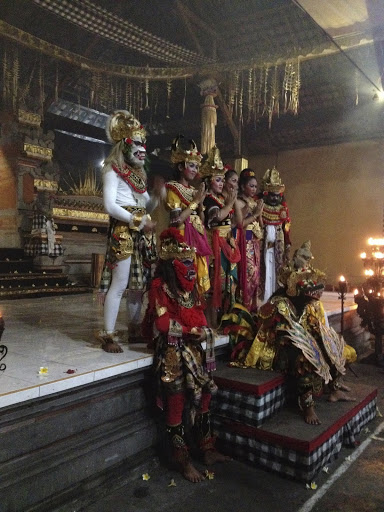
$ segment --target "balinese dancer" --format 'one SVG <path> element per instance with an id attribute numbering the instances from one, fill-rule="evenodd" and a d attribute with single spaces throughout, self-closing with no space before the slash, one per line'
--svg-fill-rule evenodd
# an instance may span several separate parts
<path id="1" fill-rule="evenodd" d="M 215 440 L 210 423 L 209 411 L 211 396 L 217 389 L 209 373 L 215 369 L 213 330 L 208 329 L 196 283 L 195 249 L 187 245 L 179 230 L 170 227 L 160 235 L 159 263 L 149 291 L 148 306 L 143 324 L 144 328 L 154 329 L 155 343 L 154 370 L 157 386 L 157 404 L 165 411 L 167 430 L 172 451 L 173 461 L 183 476 L 191 482 L 201 482 L 205 477 L 193 466 L 185 436 L 185 428 L 183 417 L 184 410 L 188 404 L 197 443 L 203 457 L 203 462 L 208 465 L 229 459 L 214 449 Z M 200 344 L 204 341 L 207 345 L 205 352 Z"/>
<path id="2" fill-rule="evenodd" d="M 262 197 L 265 203 L 262 212 L 263 234 L 263 242 L 261 252 L 261 265 L 260 296 L 261 302 L 265 303 L 276 290 L 278 286 L 277 281 L 277 277 L 281 268 L 289 261 L 289 252 L 291 244 L 290 237 L 290 221 L 288 208 L 283 195 L 285 187 L 276 168 L 271 170 L 267 170 L 262 181 Z"/>
<path id="3" fill-rule="evenodd" d="M 115 326 L 122 296 L 128 286 L 128 296 L 127 301 L 129 321 L 129 335 L 131 342 L 141 331 L 141 295 L 148 272 L 148 268 L 143 260 L 143 254 L 153 254 L 156 248 L 153 232 L 154 225 L 149 214 L 159 201 L 160 190 L 156 190 L 154 196 L 150 197 L 147 191 L 147 178 L 145 166 L 146 152 L 145 128 L 128 111 L 116 111 L 108 119 L 106 130 L 108 138 L 114 145 L 109 156 L 105 160 L 103 171 L 103 198 L 105 210 L 110 216 L 110 224 L 106 260 L 101 281 L 101 292 L 106 294 L 104 302 L 104 330 L 98 333 L 98 338 L 102 343 L 103 349 L 108 352 L 122 352 Z"/>
<path id="4" fill-rule="evenodd" d="M 191 148 L 185 151 L 180 145 L 180 136 L 173 141 L 172 148 L 171 160 L 175 167 L 177 179 L 166 183 L 166 206 L 170 213 L 170 226 L 177 228 L 184 237 L 187 243 L 196 249 L 197 281 L 198 290 L 200 294 L 206 293 L 210 287 L 210 283 L 208 269 L 208 258 L 211 252 L 207 239 L 204 224 L 203 202 L 206 195 L 205 183 L 202 183 L 197 190 L 190 184 L 197 179 L 202 156 L 198 151 L 195 143 L 191 140 Z"/>
<path id="5" fill-rule="evenodd" d="M 232 188 L 225 197 L 223 196 L 224 176 L 226 170 L 221 159 L 218 148 L 214 147 L 210 152 L 207 159 L 203 165 L 200 174 L 203 179 L 207 182 L 208 192 L 204 202 L 205 212 L 205 223 L 213 252 L 211 268 L 212 302 L 209 308 L 212 314 L 210 325 L 215 328 L 221 315 L 228 312 L 234 304 L 237 284 L 237 265 L 241 256 L 236 240 L 232 235 L 232 227 L 241 224 L 241 213 L 236 203 L 237 193 L 236 189 Z"/>
<path id="6" fill-rule="evenodd" d="M 257 303 L 258 289 L 260 278 L 260 241 L 263 235 L 262 228 L 263 225 L 261 215 L 264 204 L 262 199 L 257 199 L 257 180 L 255 176 L 255 172 L 251 169 L 247 168 L 240 173 L 238 201 L 242 212 L 242 230 L 239 230 L 241 235 L 239 241 L 240 252 L 242 257 L 238 265 L 239 275 L 239 284 L 242 296 L 242 301 L 245 307 L 252 313 L 257 312 Z"/>
<path id="7" fill-rule="evenodd" d="M 340 377 L 345 373 L 344 340 L 329 326 L 323 306 L 319 299 L 324 285 L 325 274 L 310 264 L 312 258 L 310 243 L 306 242 L 294 255 L 293 262 L 282 269 L 279 278 L 282 287 L 259 310 L 260 327 L 245 360 L 245 366 L 281 371 L 289 377 L 298 397 L 298 403 L 307 424 L 319 424 L 320 421 L 316 413 L 314 399 L 322 390 L 326 383 L 330 391 L 329 400 L 334 402 L 340 400 L 353 400 L 343 393 L 350 390 L 340 382 Z"/>

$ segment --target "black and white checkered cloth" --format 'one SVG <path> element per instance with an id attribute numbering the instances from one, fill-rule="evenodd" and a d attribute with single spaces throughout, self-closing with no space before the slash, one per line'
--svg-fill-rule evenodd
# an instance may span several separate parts
<path id="1" fill-rule="evenodd" d="M 260 396 L 233 390 L 219 389 L 212 402 L 212 413 L 216 414 L 247 425 L 256 426 L 260 426 L 264 421 L 270 417 L 283 406 L 286 400 L 285 389 L 285 384 L 281 384 Z"/>
<path id="2" fill-rule="evenodd" d="M 228 420 L 224 420 L 217 416 L 213 416 L 213 424 L 222 448 L 227 453 L 237 458 L 249 461 L 254 464 L 262 466 L 267 469 L 309 483 L 317 473 L 325 466 L 337 458 L 343 444 L 349 446 L 355 442 L 355 437 L 368 422 L 376 416 L 376 397 L 351 419 L 327 440 L 311 452 L 306 453 L 290 448 L 286 448 L 280 444 L 274 444 L 235 432 L 235 427 L 228 429 Z"/>

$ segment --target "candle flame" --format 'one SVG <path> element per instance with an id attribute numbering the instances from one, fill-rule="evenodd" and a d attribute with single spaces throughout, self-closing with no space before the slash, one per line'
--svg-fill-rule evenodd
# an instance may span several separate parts
<path id="1" fill-rule="evenodd" d="M 366 252 L 362 252 L 360 255 L 361 259 L 366 259 L 367 255 Z"/>
<path id="2" fill-rule="evenodd" d="M 368 240 L 368 244 L 372 246 L 383 246 L 384 244 L 384 239 L 382 238 L 377 238 L 377 239 L 370 237 Z"/>
<path id="3" fill-rule="evenodd" d="M 356 288 L 353 293 L 355 294 L 353 295 L 358 295 L 359 294 L 359 290 Z"/>
<path id="4" fill-rule="evenodd" d="M 340 282 L 345 282 L 345 278 L 342 274 L 340 277 Z"/>

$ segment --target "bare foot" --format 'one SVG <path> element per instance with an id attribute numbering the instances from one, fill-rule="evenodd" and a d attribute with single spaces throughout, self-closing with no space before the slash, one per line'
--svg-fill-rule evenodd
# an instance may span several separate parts
<path id="1" fill-rule="evenodd" d="M 314 406 L 310 406 L 303 411 L 305 423 L 312 425 L 317 425 L 321 424 L 321 422 L 316 414 Z"/>
<path id="2" fill-rule="evenodd" d="M 343 383 L 340 382 L 339 385 L 339 389 L 343 391 L 350 392 L 351 390 L 351 388 Z"/>
<path id="3" fill-rule="evenodd" d="M 119 353 L 123 352 L 123 350 L 118 343 L 119 339 L 116 332 L 110 333 L 104 331 L 100 331 L 95 333 L 97 339 L 102 343 L 102 349 L 108 353 Z"/>
<path id="4" fill-rule="evenodd" d="M 231 456 L 227 456 L 214 449 L 210 450 L 208 450 L 204 452 L 203 460 L 205 465 L 212 465 L 218 462 L 223 463 L 221 462 L 226 462 L 232 460 Z"/>
<path id="5" fill-rule="evenodd" d="M 357 400 L 353 397 L 350 397 L 345 394 L 342 390 L 343 389 L 339 389 L 331 391 L 328 401 L 332 402 L 343 401 L 353 401 Z"/>
<path id="6" fill-rule="evenodd" d="M 206 480 L 205 479 L 204 475 L 197 470 L 190 461 L 180 464 L 179 472 L 187 479 L 187 480 L 193 483 L 198 483 L 204 480 Z"/>
<path id="7" fill-rule="evenodd" d="M 124 351 L 123 350 L 119 344 L 111 340 L 112 341 L 110 341 L 103 343 L 102 347 L 104 351 L 105 351 L 108 353 L 121 353 Z"/>

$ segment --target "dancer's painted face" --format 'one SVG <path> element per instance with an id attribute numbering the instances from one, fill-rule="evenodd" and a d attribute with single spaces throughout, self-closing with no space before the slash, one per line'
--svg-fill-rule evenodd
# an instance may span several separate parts
<path id="1" fill-rule="evenodd" d="M 257 182 L 256 178 L 252 178 L 241 188 L 243 188 L 243 192 L 246 197 L 255 197 L 257 190 Z"/>
<path id="2" fill-rule="evenodd" d="M 227 179 L 225 181 L 225 188 L 227 191 L 238 190 L 238 182 L 239 178 L 237 174 L 235 173 L 231 173 L 231 176 Z"/>
<path id="3" fill-rule="evenodd" d="M 185 162 L 184 164 L 180 164 L 179 167 L 182 176 L 186 181 L 191 182 L 195 179 L 198 173 L 199 167 L 199 165 L 195 162 Z"/>
<path id="4" fill-rule="evenodd" d="M 143 167 L 145 162 L 146 152 L 145 139 L 141 138 L 140 136 L 136 135 L 134 139 L 125 139 L 124 144 L 123 151 L 126 162 L 136 167 Z"/>
<path id="5" fill-rule="evenodd" d="M 223 190 L 224 184 L 224 177 L 222 176 L 214 176 L 211 181 L 211 185 L 210 187 L 213 193 L 216 194 L 221 194 Z"/>

